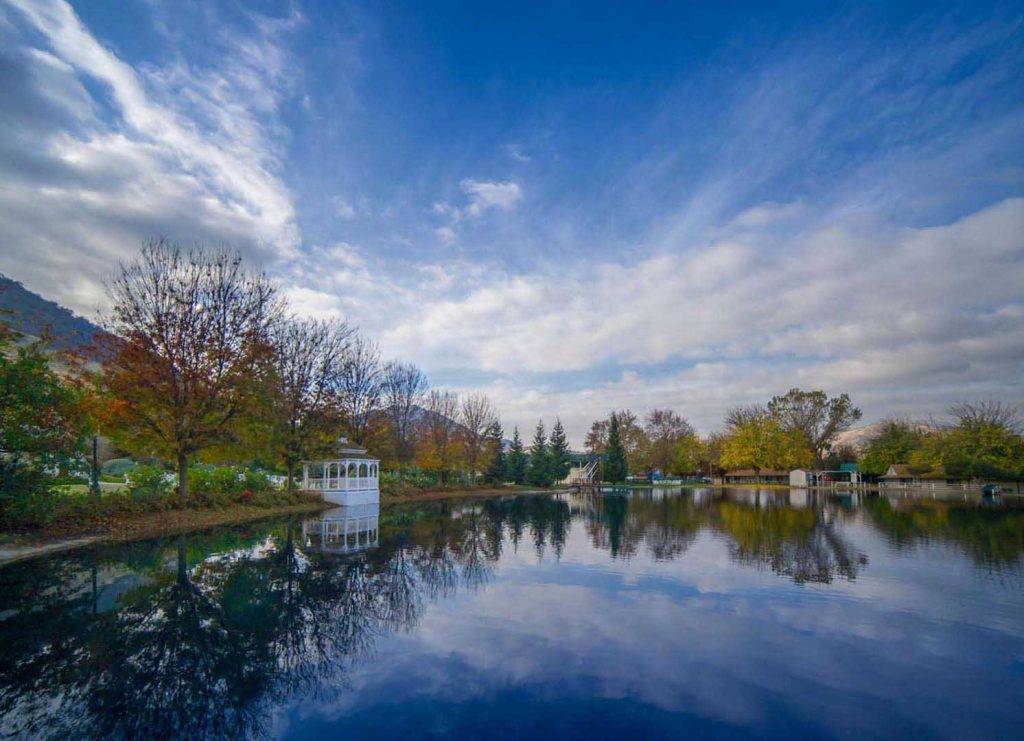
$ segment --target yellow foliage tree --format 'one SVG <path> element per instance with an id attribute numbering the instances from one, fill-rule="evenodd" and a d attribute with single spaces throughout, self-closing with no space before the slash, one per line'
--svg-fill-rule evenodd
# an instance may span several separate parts
<path id="1" fill-rule="evenodd" d="M 813 461 L 813 454 L 805 438 L 797 432 L 785 430 L 777 421 L 767 416 L 758 416 L 735 426 L 722 442 L 721 465 L 726 469 L 751 468 L 758 474 L 765 469 L 789 469 L 810 466 Z"/>

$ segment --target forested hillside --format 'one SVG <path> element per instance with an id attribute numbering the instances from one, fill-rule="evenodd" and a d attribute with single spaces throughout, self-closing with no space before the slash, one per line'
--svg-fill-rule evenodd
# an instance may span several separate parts
<path id="1" fill-rule="evenodd" d="M 98 326 L 54 302 L 50 301 L 27 289 L 19 282 L 0 274 L 0 310 L 3 320 L 21 334 L 39 337 L 48 332 L 53 349 L 77 349 L 91 344 L 96 334 L 103 332 Z"/>

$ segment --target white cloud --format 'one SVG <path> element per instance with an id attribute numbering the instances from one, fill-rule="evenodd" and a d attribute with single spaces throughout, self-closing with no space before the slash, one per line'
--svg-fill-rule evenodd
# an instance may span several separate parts
<path id="1" fill-rule="evenodd" d="M 454 230 L 451 227 L 443 226 L 435 229 L 435 233 L 439 240 L 445 245 L 450 245 L 455 242 L 457 236 Z"/>
<path id="2" fill-rule="evenodd" d="M 967 393 L 1024 396 L 1019 370 L 1024 364 L 1024 313 L 1024 199 L 1009 199 L 945 226 L 900 230 L 857 222 L 805 234 L 783 253 L 764 252 L 753 233 L 745 241 L 712 243 L 698 250 L 652 255 L 630 264 L 606 262 L 567 273 L 501 274 L 472 283 L 455 281 L 448 295 L 425 296 L 411 316 L 397 319 L 382 335 L 389 346 L 438 368 L 481 368 L 499 379 L 480 387 L 495 397 L 517 424 L 560 413 L 578 442 L 583 424 L 615 407 L 631 406 L 642 411 L 658 405 L 676 405 L 706 428 L 716 427 L 724 409 L 731 404 L 766 398 L 795 384 L 851 392 L 870 412 L 923 411 Z M 584 373 L 595 367 L 649 367 L 670 362 L 685 369 L 611 382 L 588 381 L 580 392 L 546 380 L 545 374 Z"/>
<path id="3" fill-rule="evenodd" d="M 344 199 L 339 197 L 334 202 L 336 215 L 341 219 L 345 221 L 349 221 L 354 220 L 357 216 L 357 209 L 351 203 Z"/>
<path id="4" fill-rule="evenodd" d="M 521 147 L 517 144 L 506 145 L 505 150 L 509 157 L 518 162 L 523 163 L 530 163 L 532 158 L 524 153 Z"/>
<path id="5" fill-rule="evenodd" d="M 287 25 L 301 22 L 293 18 L 274 24 L 254 17 L 256 31 L 222 28 L 217 41 L 225 47 L 219 68 L 191 67 L 178 58 L 163 66 L 132 67 L 92 35 L 67 3 L 57 0 L 13 0 L 0 46 L 14 72 L 15 84 L 0 92 L 0 104 L 17 114 L 4 136 L 20 155 L 0 165 L 6 188 L 0 195 L 0 216 L 6 248 L 0 268 L 18 274 L 29 286 L 51 295 L 53 275 L 66 275 L 69 284 L 58 296 L 74 308 L 91 314 L 102 302 L 101 278 L 111 270 L 115 261 L 133 253 L 142 240 L 156 234 L 235 246 L 264 262 L 296 257 L 300 239 L 291 196 L 280 177 L 283 133 L 274 114 L 295 79 L 287 53 L 279 44 Z M 70 262 L 77 267 L 71 276 L 63 267 Z M 34 100 L 47 101 L 47 107 L 31 105 Z"/>
<path id="6" fill-rule="evenodd" d="M 790 220 L 804 213 L 804 204 L 799 201 L 784 203 L 766 202 L 745 210 L 733 220 L 732 226 L 742 228 L 757 228 L 764 227 Z"/>
<path id="7" fill-rule="evenodd" d="M 506 211 L 512 210 L 522 198 L 522 191 L 518 183 L 511 181 L 494 182 L 465 179 L 460 184 L 470 202 L 463 212 L 473 217 L 481 216 L 486 210 L 494 208 Z"/>

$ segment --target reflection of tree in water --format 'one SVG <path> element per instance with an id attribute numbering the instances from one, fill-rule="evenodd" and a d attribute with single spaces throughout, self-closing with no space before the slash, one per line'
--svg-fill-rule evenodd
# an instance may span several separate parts
<path id="1" fill-rule="evenodd" d="M 90 566 L 80 556 L 54 560 L 43 568 L 0 573 L 0 589 L 15 609 L 0 621 L 5 640 L 0 652 L 0 731 L 13 735 L 232 737 L 264 735 L 271 709 L 296 694 L 326 700 L 345 689 L 345 678 L 353 663 L 369 656 L 379 637 L 412 627 L 421 617 L 427 601 L 463 586 L 474 588 L 488 581 L 500 548 L 483 511 L 450 512 L 441 508 L 416 519 L 409 527 L 394 528 L 392 544 L 351 559 L 305 550 L 295 544 L 295 525 L 262 531 L 227 549 L 195 539 L 158 547 L 159 555 L 141 579 L 116 560 L 104 564 L 105 570 L 133 576 L 133 584 L 118 595 L 112 609 L 97 610 Z"/>
<path id="2" fill-rule="evenodd" d="M 487 517 L 494 541 L 500 555 L 501 531 L 506 528 L 512 545 L 516 552 L 527 528 L 537 557 L 541 559 L 550 545 L 557 559 L 562 555 L 572 519 L 572 514 L 567 503 L 558 498 L 550 496 L 517 496 L 486 500 L 483 504 L 483 511 Z"/>
<path id="3" fill-rule="evenodd" d="M 782 506 L 771 497 L 753 496 L 749 503 L 738 503 L 721 496 L 698 503 L 692 496 L 661 496 L 645 490 L 634 490 L 629 492 L 586 492 L 573 494 L 574 508 L 586 521 L 586 530 L 594 547 L 609 551 L 613 558 L 631 558 L 643 545 L 654 560 L 671 560 L 682 556 L 693 543 L 702 529 L 714 530 L 728 536 L 731 557 L 741 564 L 758 568 L 766 567 L 797 582 L 831 582 L 837 575 L 852 580 L 867 561 L 862 554 L 854 553 L 851 546 L 823 516 L 820 508 L 798 509 Z"/>
<path id="4" fill-rule="evenodd" d="M 630 493 L 581 492 L 573 495 L 574 506 L 586 521 L 586 530 L 593 546 L 599 549 L 608 550 L 613 558 L 629 559 L 637 553 L 640 545 L 644 545 L 655 560 L 671 560 L 683 554 L 695 540 L 707 516 L 690 497 L 670 496 L 654 496 L 650 491 L 636 490 Z"/>
<path id="5" fill-rule="evenodd" d="M 915 548 L 918 544 L 939 543 L 952 544 L 966 554 L 978 565 L 995 572 L 1019 572 L 1024 564 L 1024 510 L 1018 506 L 978 506 L 939 501 L 905 499 L 893 502 L 884 497 L 873 497 L 865 502 L 864 508 L 872 524 L 885 534 L 890 543 L 901 549 Z"/>
<path id="6" fill-rule="evenodd" d="M 821 517 L 818 509 L 796 509 L 781 507 L 752 507 L 722 500 L 713 510 L 717 528 L 731 537 L 730 554 L 740 564 L 769 568 L 778 574 L 790 577 L 797 583 L 815 582 L 830 583 L 837 575 L 852 580 L 866 562 L 866 556 L 854 552 L 852 545 Z"/>

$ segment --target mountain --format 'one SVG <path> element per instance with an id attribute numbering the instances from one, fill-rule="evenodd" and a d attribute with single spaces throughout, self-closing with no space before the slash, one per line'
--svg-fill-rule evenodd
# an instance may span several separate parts
<path id="1" fill-rule="evenodd" d="M 870 440 L 880 432 L 884 425 L 884 420 L 874 423 L 849 429 L 837 435 L 832 447 L 836 449 L 840 447 L 849 447 L 858 453 L 863 452 Z M 936 430 L 934 426 L 918 422 L 917 427 L 920 432 L 932 432 Z"/>
<path id="2" fill-rule="evenodd" d="M 21 334 L 34 337 L 41 337 L 46 333 L 50 339 L 50 347 L 60 350 L 75 350 L 91 345 L 96 337 L 105 333 L 100 327 L 54 302 L 46 299 L 27 289 L 19 282 L 0 274 L 0 319 Z"/>

